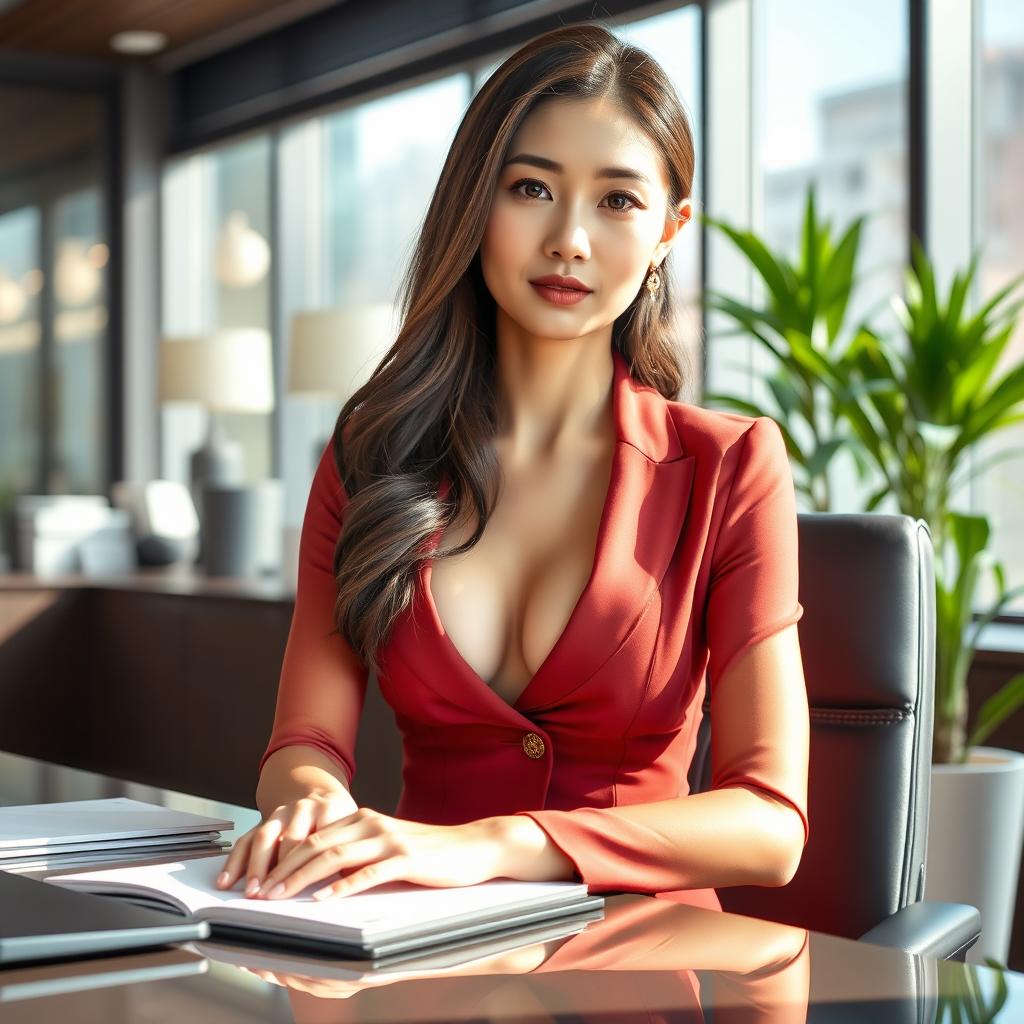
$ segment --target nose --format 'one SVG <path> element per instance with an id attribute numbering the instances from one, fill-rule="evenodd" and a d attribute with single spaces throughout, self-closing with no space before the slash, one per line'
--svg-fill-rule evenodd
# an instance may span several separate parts
<path id="1" fill-rule="evenodd" d="M 579 213 L 582 204 L 567 203 L 562 208 L 562 213 L 554 213 L 554 221 L 545 246 L 547 257 L 565 260 L 573 260 L 578 256 L 589 260 L 590 254 L 589 237 Z"/>

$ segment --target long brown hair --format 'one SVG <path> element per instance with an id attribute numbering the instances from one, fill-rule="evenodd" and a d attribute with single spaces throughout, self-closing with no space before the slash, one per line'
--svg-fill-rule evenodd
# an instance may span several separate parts
<path id="1" fill-rule="evenodd" d="M 376 654 L 396 617 L 412 602 L 418 569 L 431 535 L 458 519 L 474 514 L 477 525 L 469 540 L 437 558 L 463 553 L 479 541 L 497 498 L 499 467 L 495 451 L 495 303 L 481 275 L 479 252 L 499 174 L 512 137 L 531 110 L 546 97 L 616 99 L 661 152 L 670 187 L 669 212 L 691 195 L 695 156 L 689 120 L 666 73 L 647 52 L 623 42 L 602 25 L 588 22 L 562 26 L 529 40 L 491 75 L 467 108 L 441 171 L 400 294 L 400 329 L 396 339 L 367 382 L 350 397 L 339 413 L 333 436 L 333 454 L 348 500 L 333 563 L 338 590 L 334 611 L 336 627 L 368 667 L 377 670 Z M 613 343 L 637 381 L 674 400 L 683 384 L 683 353 L 677 344 L 670 253 L 661 264 L 661 286 L 652 296 L 645 286 L 613 325 Z M 452 483 L 443 501 L 436 492 L 443 473 Z"/>

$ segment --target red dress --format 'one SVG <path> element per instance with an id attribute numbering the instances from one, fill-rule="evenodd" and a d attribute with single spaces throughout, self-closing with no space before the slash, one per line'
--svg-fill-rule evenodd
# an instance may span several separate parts
<path id="1" fill-rule="evenodd" d="M 379 655 L 379 685 L 403 736 L 403 786 L 396 817 L 450 825 L 496 815 L 527 813 L 571 860 L 591 892 L 633 891 L 667 896 L 686 890 L 686 902 L 721 909 L 714 889 L 697 889 L 676 852 L 650 828 L 610 815 L 606 808 L 685 796 L 709 670 L 713 682 L 749 647 L 799 620 L 796 497 L 783 438 L 775 420 L 710 410 L 666 398 L 631 378 L 622 355 L 614 351 L 613 405 L 617 439 L 592 571 L 561 636 L 517 700 L 511 706 L 469 667 L 443 629 L 429 589 L 430 561 L 422 562 L 413 604 L 398 617 Z M 347 643 L 332 632 L 335 592 L 333 554 L 347 501 L 328 445 L 314 475 L 301 534 L 295 608 L 282 668 L 273 730 L 259 768 L 274 751 L 291 743 L 313 746 L 338 763 L 350 781 L 356 770 L 353 750 L 369 672 Z M 783 737 L 769 737 L 734 763 L 716 765 L 711 788 L 751 784 L 784 799 L 799 812 L 807 839 L 806 782 L 789 766 Z M 729 728 L 728 715 L 712 715 L 712 738 Z"/>

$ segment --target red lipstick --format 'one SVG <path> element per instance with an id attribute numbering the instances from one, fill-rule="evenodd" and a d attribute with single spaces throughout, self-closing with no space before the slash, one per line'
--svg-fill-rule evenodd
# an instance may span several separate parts
<path id="1" fill-rule="evenodd" d="M 577 278 L 558 275 L 547 275 L 530 280 L 531 284 L 542 298 L 559 305 L 570 305 L 578 303 L 592 291 Z"/>

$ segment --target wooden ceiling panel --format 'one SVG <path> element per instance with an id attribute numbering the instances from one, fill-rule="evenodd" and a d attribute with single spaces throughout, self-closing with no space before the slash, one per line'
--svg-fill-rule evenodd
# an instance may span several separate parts
<path id="1" fill-rule="evenodd" d="M 0 149 L 0 181 L 53 165 L 73 154 L 79 155 L 88 150 L 98 150 L 102 125 L 102 111 L 99 99 L 93 95 L 22 87 L 0 87 L 0 137 L 4 142 Z"/>
<path id="2" fill-rule="evenodd" d="M 213 38 L 221 37 L 227 46 L 256 32 L 291 21 L 329 5 L 328 0 L 22 0 L 14 2 L 0 0 L 0 49 L 65 56 L 117 59 L 118 55 L 110 48 L 110 38 L 118 32 L 130 30 L 150 30 L 162 32 L 168 37 L 168 46 L 159 56 L 164 56 Z M 246 32 L 245 25 L 251 25 L 252 31 Z"/>

